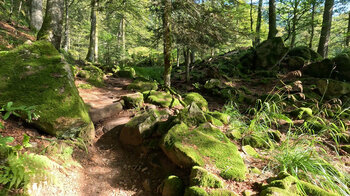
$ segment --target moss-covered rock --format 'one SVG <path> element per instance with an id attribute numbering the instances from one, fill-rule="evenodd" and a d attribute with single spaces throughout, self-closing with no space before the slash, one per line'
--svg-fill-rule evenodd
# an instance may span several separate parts
<path id="1" fill-rule="evenodd" d="M 256 47 L 255 56 L 255 61 L 254 63 L 256 68 L 266 68 L 274 66 L 283 58 L 288 51 L 288 49 L 284 44 L 283 39 L 280 37 L 276 37 L 271 39 L 266 40 Z"/>
<path id="2" fill-rule="evenodd" d="M 146 102 L 154 104 L 165 108 L 168 107 L 172 108 L 173 107 L 177 107 L 182 106 L 178 99 L 174 97 L 170 94 L 163 91 L 157 91 L 153 90 L 149 92 L 149 96 L 147 97 Z"/>
<path id="3" fill-rule="evenodd" d="M 350 52 L 348 53 L 342 53 L 336 56 L 333 60 L 336 66 L 337 74 L 338 79 L 342 81 L 344 80 L 345 81 L 350 82 Z"/>
<path id="4" fill-rule="evenodd" d="M 242 135 L 240 131 L 236 129 L 232 129 L 234 130 L 231 130 L 228 132 L 226 134 L 227 137 L 233 140 L 238 140 L 242 138 Z"/>
<path id="5" fill-rule="evenodd" d="M 47 133 L 57 136 L 65 137 L 69 138 L 81 135 L 92 139 L 94 136 L 94 128 L 84 104 L 74 83 L 74 78 L 70 66 L 64 61 L 59 53 L 49 42 L 43 41 L 38 41 L 30 45 L 26 44 L 8 52 L 0 52 L 0 58 L 1 62 L 0 67 L 0 105 L 3 105 L 10 101 L 14 102 L 14 106 L 34 106 L 36 112 L 41 118 L 32 122 L 35 126 Z"/>
<path id="6" fill-rule="evenodd" d="M 348 95 L 350 94 L 350 83 L 344 82 L 328 79 L 329 80 L 323 79 L 321 79 L 316 82 L 317 88 L 322 95 L 325 93 L 325 97 L 328 98 L 340 98 L 341 96 Z"/>
<path id="7" fill-rule="evenodd" d="M 259 156 L 259 155 L 254 148 L 249 145 L 244 145 L 246 146 L 242 146 L 243 151 L 248 155 L 258 158 Z"/>
<path id="8" fill-rule="evenodd" d="M 237 196 L 237 194 L 229 190 L 223 189 L 215 189 L 211 191 L 210 190 L 209 196 Z"/>
<path id="9" fill-rule="evenodd" d="M 289 174 L 282 172 L 272 181 L 269 185 L 265 186 L 260 194 L 261 196 L 265 196 L 270 195 L 268 196 L 280 195 L 284 196 L 291 195 L 300 195 L 301 193 L 305 193 L 306 195 L 319 196 L 335 196 L 336 194 L 328 192 L 324 190 L 317 186 L 316 186 L 304 181 L 298 180 L 294 177 L 289 175 Z"/>
<path id="10" fill-rule="evenodd" d="M 134 80 L 136 81 L 132 81 L 134 82 L 130 84 L 127 88 L 128 90 L 132 90 L 142 92 L 146 91 L 157 90 L 158 88 L 158 84 L 155 82 L 139 80 Z"/>
<path id="11" fill-rule="evenodd" d="M 77 76 L 85 79 L 91 84 L 95 86 L 100 87 L 104 85 L 104 74 L 102 70 L 96 66 L 90 63 L 89 63 L 83 67 L 82 68 L 81 70 L 78 70 Z"/>
<path id="12" fill-rule="evenodd" d="M 222 180 L 213 174 L 212 174 L 205 169 L 201 167 L 197 166 L 194 166 L 191 171 L 190 178 L 190 186 L 196 186 L 214 188 L 223 188 L 224 186 L 224 184 Z"/>
<path id="13" fill-rule="evenodd" d="M 162 140 L 161 147 L 167 156 L 177 165 L 184 168 L 190 168 L 194 166 L 203 166 L 207 164 L 217 168 L 220 172 L 220 176 L 226 179 L 242 180 L 245 178 L 246 170 L 245 166 L 236 146 L 218 129 L 213 127 L 208 124 L 204 124 L 195 129 L 190 131 L 186 124 L 182 123 L 171 128 Z"/>
<path id="14" fill-rule="evenodd" d="M 185 191 L 185 192 L 184 196 L 209 196 L 207 192 L 203 189 L 199 187 L 195 186 L 191 186 L 193 187 L 188 187 Z"/>
<path id="15" fill-rule="evenodd" d="M 135 72 L 134 68 L 130 67 L 116 67 L 115 72 L 115 74 L 114 75 L 118 77 L 125 78 L 135 78 L 136 76 L 136 70 Z"/>
<path id="16" fill-rule="evenodd" d="M 208 109 L 208 103 L 203 96 L 198 93 L 192 92 L 193 93 L 189 93 L 184 96 L 184 102 L 187 104 L 192 104 L 190 103 L 195 102 L 203 111 L 207 111 Z"/>
<path id="17" fill-rule="evenodd" d="M 164 180 L 163 185 L 162 196 L 183 196 L 184 194 L 184 185 L 182 181 L 179 177 L 175 176 L 171 175 L 173 176 L 170 176 L 166 179 Z"/>
<path id="18" fill-rule="evenodd" d="M 124 96 L 122 96 L 123 101 L 124 99 L 124 104 L 127 109 L 135 108 L 139 108 L 143 106 L 144 101 L 143 96 L 143 94 L 139 92 L 131 94 L 128 94 Z"/>
<path id="19" fill-rule="evenodd" d="M 135 117 L 125 125 L 122 129 L 119 137 L 120 141 L 124 144 L 138 146 L 136 145 L 141 145 L 145 138 L 146 138 L 152 135 L 153 127 L 156 123 L 160 120 L 161 116 L 159 112 L 152 110 Z"/>
<path id="20" fill-rule="evenodd" d="M 268 134 L 260 133 L 253 133 L 249 135 L 247 135 L 243 138 L 242 143 L 244 145 L 249 145 L 255 148 L 269 148 L 271 144 L 270 145 L 270 141 L 267 135 Z"/>
<path id="21" fill-rule="evenodd" d="M 331 75 L 332 70 L 334 65 L 333 61 L 329 59 L 324 59 L 323 61 L 312 63 L 306 66 L 302 69 L 302 72 L 306 75 L 315 77 L 320 78 L 329 78 Z"/>
<path id="22" fill-rule="evenodd" d="M 322 60 L 322 56 L 308 47 L 306 46 L 300 46 L 292 49 L 288 52 L 288 56 L 299 57 L 303 58 L 304 60 L 313 62 L 315 61 Z"/>
<path id="23" fill-rule="evenodd" d="M 284 67 L 288 70 L 292 71 L 297 70 L 301 70 L 306 63 L 307 63 L 306 60 L 301 57 L 297 56 L 289 56 L 291 57 L 287 57 L 283 62 Z"/>
<path id="24" fill-rule="evenodd" d="M 184 122 L 186 124 L 192 126 L 192 125 L 195 126 L 199 125 L 199 124 L 207 122 L 206 116 L 204 112 L 198 107 L 196 103 L 193 102 L 193 103 L 188 106 L 180 111 L 180 112 L 177 116 L 175 121 L 178 123 Z"/>
<path id="25" fill-rule="evenodd" d="M 207 122 L 209 122 L 213 125 L 219 127 L 224 126 L 224 124 L 218 119 L 214 117 L 207 113 L 206 115 L 205 113 L 205 116 L 207 120 Z"/>
<path id="26" fill-rule="evenodd" d="M 204 86 L 205 90 L 206 89 L 221 88 L 219 89 L 224 88 L 226 87 L 226 85 L 222 83 L 219 79 L 211 79 L 207 81 L 206 82 Z"/>
<path id="27" fill-rule="evenodd" d="M 212 112 L 209 112 L 209 114 L 217 119 L 218 119 L 223 123 L 226 125 L 229 124 L 230 118 L 231 117 L 227 114 L 216 111 Z"/>

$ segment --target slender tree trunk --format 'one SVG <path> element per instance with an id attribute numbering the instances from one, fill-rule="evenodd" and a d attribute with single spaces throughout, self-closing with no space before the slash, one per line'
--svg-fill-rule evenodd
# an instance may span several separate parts
<path id="1" fill-rule="evenodd" d="M 126 20 L 125 19 L 123 15 L 121 29 L 122 45 L 122 59 L 125 60 L 126 56 L 126 31 L 125 27 L 126 29 L 126 23 L 125 25 Z"/>
<path id="2" fill-rule="evenodd" d="M 251 0 L 250 5 L 250 23 L 251 33 L 253 33 L 253 22 L 254 24 L 253 17 L 253 0 Z"/>
<path id="3" fill-rule="evenodd" d="M 195 63 L 195 51 L 194 50 L 190 50 L 190 58 L 191 64 Z"/>
<path id="4" fill-rule="evenodd" d="M 97 4 L 97 0 L 91 0 L 91 23 L 90 38 L 90 42 L 87 55 L 86 60 L 90 62 L 97 62 L 98 54 L 98 43 L 97 24 L 97 9 L 98 5 Z"/>
<path id="5" fill-rule="evenodd" d="M 62 48 L 67 52 L 69 50 L 70 46 L 69 28 L 69 0 L 65 0 L 65 24 L 64 39 Z"/>
<path id="6" fill-rule="evenodd" d="M 350 39 L 350 10 L 349 12 L 348 16 L 349 14 L 348 23 L 348 28 L 347 32 L 346 41 L 345 45 L 348 47 L 349 47 Z"/>
<path id="7" fill-rule="evenodd" d="M 324 9 L 322 26 L 319 44 L 317 52 L 323 57 L 326 58 L 328 55 L 328 47 L 330 35 L 331 26 L 332 22 L 332 16 L 333 12 L 334 0 L 326 0 Z"/>
<path id="8" fill-rule="evenodd" d="M 56 49 L 60 49 L 61 40 L 62 36 L 63 22 L 63 14 L 64 0 L 47 0 L 46 11 L 42 27 L 38 33 L 37 38 L 39 40 L 45 40 L 49 41 L 53 44 Z"/>
<path id="9" fill-rule="evenodd" d="M 21 13 L 23 1 L 21 0 L 19 4 L 18 9 L 17 17 L 18 19 Z"/>
<path id="10" fill-rule="evenodd" d="M 31 0 L 30 3 L 30 25 L 31 29 L 36 30 L 34 31 L 39 31 L 42 25 L 43 21 L 43 17 L 42 8 L 43 10 L 42 0 Z"/>
<path id="11" fill-rule="evenodd" d="M 297 22 L 297 17 L 299 2 L 299 0 L 294 0 L 293 11 L 292 27 L 291 32 L 292 36 L 291 39 L 291 47 L 292 49 L 295 45 L 296 37 L 296 27 L 298 20 Z"/>
<path id="12" fill-rule="evenodd" d="M 275 37 L 277 33 L 276 16 L 276 11 L 275 0 L 269 0 L 269 30 L 268 39 L 274 38 Z"/>
<path id="13" fill-rule="evenodd" d="M 260 32 L 261 28 L 262 14 L 262 8 L 263 0 L 259 0 L 258 11 L 257 21 L 256 30 L 256 34 L 255 45 L 258 45 L 260 42 Z"/>
<path id="14" fill-rule="evenodd" d="M 310 37 L 309 48 L 312 49 L 313 45 L 314 32 L 315 26 L 314 22 L 315 14 L 316 5 L 316 1 L 315 0 L 312 4 L 312 8 L 311 19 L 311 30 Z"/>
<path id="15" fill-rule="evenodd" d="M 189 83 L 190 83 L 190 68 L 191 60 L 190 49 L 185 49 L 184 51 L 184 55 L 186 70 L 186 82 Z"/>
<path id="16" fill-rule="evenodd" d="M 171 63 L 171 39 L 170 24 L 171 6 L 171 0 L 163 0 L 163 32 L 164 52 L 164 80 L 165 86 L 170 87 L 171 85 L 171 72 L 172 68 Z"/>
<path id="17" fill-rule="evenodd" d="M 180 50 L 181 49 L 177 48 L 177 53 L 176 64 L 178 68 L 180 65 Z"/>

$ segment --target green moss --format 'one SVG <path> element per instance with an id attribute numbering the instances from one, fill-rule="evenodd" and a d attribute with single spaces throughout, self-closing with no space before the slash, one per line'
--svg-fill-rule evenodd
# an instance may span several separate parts
<path id="1" fill-rule="evenodd" d="M 206 170 L 203 168 L 196 166 L 195 165 L 192 169 L 190 176 L 190 186 L 196 186 L 214 188 L 223 188 L 224 186 L 224 184 L 222 180 L 221 180 L 216 176 L 210 173 Z"/>
<path id="2" fill-rule="evenodd" d="M 203 189 L 199 187 L 195 186 L 194 186 L 187 188 L 185 191 L 185 192 L 184 196 L 209 196 L 207 192 Z"/>
<path id="3" fill-rule="evenodd" d="M 77 136 L 82 129 L 90 126 L 91 121 L 84 103 L 81 98 L 74 84 L 74 79 L 69 65 L 62 61 L 61 56 L 58 52 L 49 42 L 43 41 L 39 41 L 29 45 L 23 45 L 7 53 L 2 53 L 0 57 L 1 62 L 0 67 L 0 106 L 10 101 L 14 101 L 14 106 L 35 106 L 40 118 L 32 123 L 47 133 L 59 136 L 65 134 Z"/>
<path id="4" fill-rule="evenodd" d="M 88 84 L 80 84 L 79 83 L 78 88 L 85 89 L 91 89 L 94 87 L 92 85 Z"/>
<path id="5" fill-rule="evenodd" d="M 184 102 L 187 104 L 192 104 L 190 103 L 195 102 L 203 111 L 207 111 L 208 109 L 208 102 L 198 93 L 193 92 L 191 93 L 186 94 L 184 98 Z"/>
<path id="6" fill-rule="evenodd" d="M 266 133 L 266 135 L 263 133 L 253 133 L 250 135 L 248 135 L 243 138 L 242 143 L 244 145 L 249 145 L 255 148 L 269 148 L 271 144 L 270 145 L 270 141 L 267 135 Z"/>
<path id="7" fill-rule="evenodd" d="M 301 107 L 299 108 L 298 108 L 290 112 L 290 115 L 293 117 L 300 119 L 308 119 L 313 117 L 313 112 L 311 108 Z"/>
<path id="8" fill-rule="evenodd" d="M 95 86 L 100 87 L 104 85 L 104 74 L 102 70 L 96 66 L 91 64 L 86 65 L 88 66 L 84 66 L 82 71 L 84 71 L 87 76 L 85 77 L 89 83 Z"/>
<path id="9" fill-rule="evenodd" d="M 130 84 L 127 88 L 129 90 L 133 90 L 141 92 L 155 90 L 159 89 L 158 88 L 158 87 L 157 83 L 153 82 L 142 81 L 140 80 L 135 80 L 134 82 Z"/>
<path id="10" fill-rule="evenodd" d="M 209 122 L 215 126 L 220 127 L 225 125 L 218 119 L 217 119 L 214 117 L 208 114 L 205 114 L 205 116 L 208 122 Z"/>
<path id="11" fill-rule="evenodd" d="M 138 108 L 142 107 L 144 102 L 143 95 L 142 93 L 138 92 L 137 93 L 125 95 L 126 96 L 122 96 L 122 98 L 124 101 L 126 108 Z"/>
<path id="12" fill-rule="evenodd" d="M 299 194 L 292 193 L 287 190 L 275 187 L 269 187 L 265 189 L 258 195 L 263 196 L 274 196 L 278 195 L 279 196 L 296 196 Z"/>
<path id="13" fill-rule="evenodd" d="M 147 98 L 147 102 L 157 105 L 161 106 L 162 107 L 170 107 L 170 108 L 174 107 L 181 106 L 181 104 L 178 99 L 174 98 L 171 94 L 161 91 L 158 91 L 152 90 Z"/>
<path id="14" fill-rule="evenodd" d="M 175 176 L 169 176 L 168 178 L 164 180 L 164 184 L 162 194 L 164 196 L 183 196 L 184 192 L 184 185 L 182 181 L 179 177 Z"/>
<path id="15" fill-rule="evenodd" d="M 134 69 L 131 67 L 117 67 L 115 70 L 115 74 L 117 77 L 128 78 L 134 78 L 136 77 L 136 73 Z"/>
<path id="16" fill-rule="evenodd" d="M 229 123 L 230 117 L 228 114 L 223 113 L 216 111 L 212 112 L 209 113 L 209 114 L 217 119 L 218 119 L 223 123 L 226 125 Z"/>
<path id="17" fill-rule="evenodd" d="M 259 155 L 255 150 L 254 148 L 249 145 L 245 145 L 247 146 L 243 146 L 242 148 L 245 153 L 251 156 L 258 158 L 259 156 Z"/>
<path id="18" fill-rule="evenodd" d="M 214 189 L 216 190 L 212 190 L 209 195 L 212 196 L 236 196 L 238 195 L 233 192 L 228 190 L 222 189 Z"/>
<path id="19" fill-rule="evenodd" d="M 228 179 L 242 180 L 245 178 L 246 168 L 236 146 L 218 129 L 214 128 L 209 125 L 203 125 L 191 131 L 188 131 L 187 126 L 183 123 L 170 129 L 164 138 L 163 143 L 167 148 L 165 151 L 170 159 L 182 167 L 191 167 L 195 165 L 204 166 L 202 165 L 209 164 L 214 166 L 220 170 L 220 174 L 223 178 Z M 179 157 L 180 151 L 182 155 L 186 155 L 186 160 L 174 159 Z"/>
<path id="20" fill-rule="evenodd" d="M 240 131 L 236 129 L 229 131 L 226 135 L 227 137 L 233 140 L 238 140 L 242 138 L 242 135 Z"/>
<path id="21" fill-rule="evenodd" d="M 181 110 L 177 117 L 176 121 L 180 122 L 179 123 L 183 122 L 187 124 L 188 125 L 192 125 L 196 126 L 202 123 L 208 122 L 205 116 L 205 113 L 195 104 L 197 103 L 192 103 L 192 104 Z"/>

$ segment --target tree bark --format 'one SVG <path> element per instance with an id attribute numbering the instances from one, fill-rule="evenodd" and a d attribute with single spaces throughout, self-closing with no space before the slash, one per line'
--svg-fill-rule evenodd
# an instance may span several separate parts
<path id="1" fill-rule="evenodd" d="M 347 32 L 346 41 L 345 45 L 348 47 L 349 47 L 350 39 L 350 10 L 349 12 L 348 16 L 349 14 L 348 21 L 348 28 Z"/>
<path id="2" fill-rule="evenodd" d="M 295 45 L 296 37 L 296 26 L 298 21 L 297 20 L 298 8 L 299 4 L 299 0 L 294 0 L 293 11 L 292 27 L 291 32 L 292 35 L 291 40 L 291 47 L 292 49 Z"/>
<path id="3" fill-rule="evenodd" d="M 326 58 L 328 55 L 328 47 L 330 35 L 331 26 L 332 22 L 332 16 L 333 12 L 334 0 L 326 0 L 325 3 L 323 17 L 322 27 L 321 32 L 320 39 L 317 52 L 323 57 Z"/>
<path id="4" fill-rule="evenodd" d="M 38 33 L 37 38 L 39 40 L 45 40 L 49 41 L 53 44 L 56 49 L 59 49 L 61 44 L 62 33 L 63 25 L 63 9 L 64 1 L 62 0 L 47 0 L 46 11 L 42 27 Z"/>
<path id="5" fill-rule="evenodd" d="M 253 21 L 254 23 L 253 18 L 253 0 L 251 0 L 250 5 L 250 23 L 251 33 L 253 33 Z"/>
<path id="6" fill-rule="evenodd" d="M 312 6 L 311 21 L 311 30 L 310 37 L 309 48 L 312 49 L 313 45 L 314 32 L 315 26 L 314 22 L 315 14 L 316 5 L 316 1 L 314 1 L 312 2 Z"/>
<path id="7" fill-rule="evenodd" d="M 276 16 L 276 11 L 275 0 L 269 0 L 269 30 L 268 39 L 274 38 L 275 37 L 277 33 Z"/>
<path id="8" fill-rule="evenodd" d="M 186 82 L 189 83 L 190 83 L 190 72 L 191 56 L 190 49 L 185 49 L 184 51 L 184 55 L 186 70 Z"/>
<path id="9" fill-rule="evenodd" d="M 181 49 L 177 48 L 177 53 L 176 64 L 178 68 L 180 65 L 180 50 Z"/>
<path id="10" fill-rule="evenodd" d="M 125 27 L 126 29 L 126 25 L 125 23 L 126 21 L 123 15 L 122 21 L 121 28 L 122 26 L 121 30 L 122 44 L 122 59 L 125 60 L 126 56 L 126 31 Z"/>
<path id="11" fill-rule="evenodd" d="M 171 39 L 170 24 L 171 6 L 171 0 L 163 0 L 163 32 L 164 52 L 164 80 L 165 86 L 170 87 L 171 85 L 171 72 L 172 68 L 171 63 Z"/>
<path id="12" fill-rule="evenodd" d="M 70 47 L 69 26 L 69 0 L 65 0 L 65 22 L 64 39 L 62 48 L 67 52 L 68 51 Z"/>
<path id="13" fill-rule="evenodd" d="M 31 29 L 36 30 L 34 31 L 39 31 L 43 23 L 43 15 L 42 8 L 43 10 L 42 0 L 31 0 L 30 3 L 30 25 Z"/>
<path id="14" fill-rule="evenodd" d="M 91 23 L 90 37 L 90 41 L 87 55 L 86 60 L 90 62 L 97 62 L 98 56 L 98 42 L 97 23 L 97 14 L 98 0 L 91 0 L 91 13 L 90 17 Z"/>
<path id="15" fill-rule="evenodd" d="M 260 33 L 261 29 L 262 13 L 262 8 L 263 0 L 259 0 L 258 11 L 257 21 L 256 30 L 256 34 L 255 45 L 258 45 L 260 42 Z"/>

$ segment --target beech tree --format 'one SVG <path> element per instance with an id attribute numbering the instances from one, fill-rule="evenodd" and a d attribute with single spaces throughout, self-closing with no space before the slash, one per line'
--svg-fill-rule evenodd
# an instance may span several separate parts
<path id="1" fill-rule="evenodd" d="M 277 33 L 276 16 L 276 5 L 275 0 L 269 0 L 269 28 L 268 39 L 274 38 L 275 37 Z"/>
<path id="2" fill-rule="evenodd" d="M 43 21 L 43 1 L 41 0 L 30 0 L 30 26 L 33 30 L 38 31 L 39 31 L 42 25 Z"/>
<path id="3" fill-rule="evenodd" d="M 346 40 L 345 45 L 349 47 L 350 39 L 350 12 L 349 10 L 348 17 L 348 26 Z"/>
<path id="4" fill-rule="evenodd" d="M 63 19 L 63 12 L 64 0 L 47 0 L 46 11 L 42 27 L 38 33 L 37 38 L 39 40 L 45 40 L 49 41 L 53 44 L 56 49 L 60 49 L 62 35 Z"/>
<path id="5" fill-rule="evenodd" d="M 262 8 L 263 0 L 259 0 L 258 9 L 257 23 L 256 26 L 256 32 L 255 45 L 258 45 L 260 42 L 260 33 L 261 29 L 262 15 Z"/>
<path id="6" fill-rule="evenodd" d="M 171 61 L 171 38 L 170 25 L 171 11 L 171 7 L 172 5 L 171 0 L 162 0 L 163 8 L 163 30 L 164 58 L 164 80 L 165 86 L 170 87 L 171 85 L 171 72 L 172 68 Z"/>
<path id="7" fill-rule="evenodd" d="M 91 0 L 91 11 L 90 20 L 91 24 L 90 35 L 90 43 L 88 49 L 86 60 L 90 62 L 97 62 L 98 58 L 98 31 L 97 27 L 98 23 L 97 21 L 98 7 L 98 0 Z"/>
<path id="8" fill-rule="evenodd" d="M 323 57 L 326 58 L 328 55 L 328 47 L 330 35 L 331 26 L 332 22 L 333 8 L 334 4 L 334 0 L 325 0 L 323 18 L 322 27 L 321 32 L 320 39 L 317 52 Z"/>

